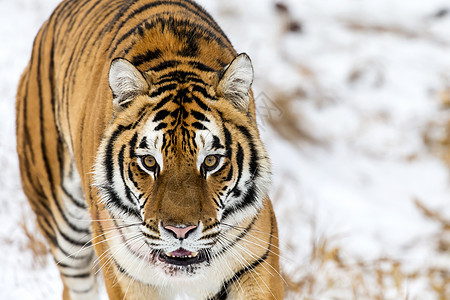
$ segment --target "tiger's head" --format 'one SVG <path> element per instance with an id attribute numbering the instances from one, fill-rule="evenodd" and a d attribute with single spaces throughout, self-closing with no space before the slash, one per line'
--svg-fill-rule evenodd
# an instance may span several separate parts
<path id="1" fill-rule="evenodd" d="M 204 273 L 228 246 L 219 238 L 227 231 L 240 226 L 245 221 L 256 217 L 262 207 L 270 181 L 270 164 L 265 150 L 261 142 L 252 110 L 252 94 L 250 89 L 253 78 L 253 68 L 250 60 L 246 54 L 241 54 L 222 70 L 217 72 L 204 66 L 199 68 L 199 62 L 189 60 L 162 68 L 157 66 L 146 72 L 142 72 L 126 60 L 121 58 L 113 60 L 109 73 L 109 83 L 113 96 L 114 115 L 104 135 L 98 150 L 94 170 L 94 184 L 98 190 L 101 202 L 108 214 L 108 226 L 103 226 L 105 239 L 109 246 L 111 258 L 121 271 L 145 283 L 165 282 L 169 278 L 186 279 Z"/>

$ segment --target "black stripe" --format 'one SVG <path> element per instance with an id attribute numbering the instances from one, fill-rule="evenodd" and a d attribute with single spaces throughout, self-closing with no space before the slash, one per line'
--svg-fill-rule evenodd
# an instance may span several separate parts
<path id="1" fill-rule="evenodd" d="M 269 236 L 268 247 L 265 253 L 256 260 L 250 265 L 243 268 L 237 272 L 228 280 L 224 283 L 221 290 L 214 297 L 209 299 L 218 300 L 227 299 L 228 291 L 232 283 L 237 281 L 244 274 L 254 269 L 264 262 L 268 257 L 271 251 L 271 248 L 273 235 L 274 221 L 271 215 L 271 231 Z M 254 219 L 250 225 L 250 227 L 248 227 L 243 231 L 245 232 L 249 231 L 251 228 L 255 219 Z"/>
<path id="2" fill-rule="evenodd" d="M 203 36 L 199 33 L 194 31 L 195 30 L 189 30 L 191 31 L 182 32 L 178 32 L 178 35 L 183 35 L 184 33 L 187 38 L 186 43 L 186 44 L 177 54 L 184 57 L 196 57 L 200 54 L 199 47 L 197 40 L 198 39 Z"/>
<path id="3" fill-rule="evenodd" d="M 131 60 L 132 64 L 136 66 L 137 67 L 142 64 L 161 57 L 162 53 L 161 50 L 157 49 L 153 50 L 147 50 L 147 52 L 146 53 L 134 56 Z"/>
<path id="4" fill-rule="evenodd" d="M 115 2 L 111 1 L 105 6 L 103 0 L 98 0 L 94 5 L 89 8 L 86 13 L 81 19 L 82 21 L 78 26 L 78 28 L 85 29 L 87 28 L 89 30 L 80 32 L 79 36 L 79 40 L 82 45 L 81 47 L 75 47 L 75 49 L 81 48 L 81 50 L 78 50 L 78 54 L 75 67 L 73 69 L 77 70 L 81 60 L 83 62 L 82 56 L 89 57 L 92 51 L 96 51 L 99 47 L 96 47 L 96 44 L 102 42 L 106 32 L 109 32 L 111 29 L 111 25 L 109 22 L 105 27 L 104 23 L 105 24 L 113 13 L 117 11 L 120 13 L 122 7 L 120 2 Z M 99 12 L 94 11 L 98 4 L 103 3 L 103 7 L 99 8 L 101 9 L 100 15 L 99 17 Z M 80 38 L 84 32 L 84 39 Z M 97 36 L 94 36 L 95 31 L 97 31 Z M 88 49 L 89 42 L 90 42 L 91 43 Z M 116 3 L 116 6 L 112 5 Z M 91 15 L 89 18 L 89 13 Z M 76 16 L 76 14 L 72 14 Z M 113 18 L 117 17 L 117 15 Z M 101 28 L 101 30 L 97 29 Z M 87 49 L 87 53 L 85 52 Z"/>
<path id="5" fill-rule="evenodd" d="M 86 261 L 83 265 L 78 265 L 76 266 L 67 264 L 59 261 L 55 258 L 54 257 L 54 261 L 59 268 L 64 268 L 78 270 L 89 268 L 91 268 L 90 263 L 90 261 Z M 77 263 L 79 263 L 78 261 Z"/>
<path id="6" fill-rule="evenodd" d="M 232 190 L 230 191 L 233 193 L 233 197 L 238 198 L 241 196 L 242 192 L 239 188 L 236 187 Z"/>
<path id="7" fill-rule="evenodd" d="M 73 239 L 68 235 L 62 231 L 57 222 L 55 216 L 48 206 L 43 205 L 44 202 L 42 200 L 38 200 L 37 204 L 41 204 L 41 208 L 47 211 L 46 216 L 49 216 L 53 222 L 52 223 L 46 218 L 38 218 L 38 220 L 44 220 L 46 225 L 54 231 L 56 230 L 63 239 L 67 242 L 77 246 L 84 247 L 90 247 L 92 242 L 86 242 L 79 240 L 78 241 Z M 62 251 L 64 255 L 68 256 L 73 255 L 64 250 L 58 242 L 57 237 L 55 232 L 50 233 L 50 232 L 44 228 L 46 227 L 41 224 L 41 228 L 46 232 L 46 237 L 49 238 L 52 243 Z M 91 233 L 88 228 L 87 233 L 84 237 L 90 237 Z M 87 256 L 83 256 L 81 257 L 73 257 L 76 259 L 83 259 Z M 65 219 L 65 215 L 63 215 L 63 219 Z M 70 228 L 70 223 L 69 226 Z"/>
<path id="8" fill-rule="evenodd" d="M 62 231 L 59 227 L 55 219 L 55 224 L 57 225 L 58 231 L 63 238 L 68 242 L 74 245 L 81 247 L 85 247 L 89 248 L 91 246 L 91 242 L 87 242 L 80 240 L 74 240 L 74 239 L 63 232 Z M 90 237 L 91 232 L 89 230 L 81 231 L 73 230 L 82 233 L 88 233 L 84 236 L 86 237 Z M 58 247 L 62 250 L 61 246 L 58 243 Z M 70 228 L 70 223 L 69 226 Z"/>
<path id="9" fill-rule="evenodd" d="M 244 197 L 238 202 L 233 205 L 226 208 L 225 209 L 222 215 L 222 220 L 226 220 L 229 216 L 238 211 L 242 211 L 246 209 L 248 207 L 254 205 L 254 203 L 258 201 L 257 200 L 256 188 L 253 182 L 252 185 L 247 190 Z"/>
<path id="10" fill-rule="evenodd" d="M 227 128 L 226 129 L 225 123 L 223 119 L 222 117 L 222 119 L 223 129 L 225 137 L 225 147 L 226 151 L 225 156 L 230 159 L 231 159 L 231 155 L 232 151 L 231 150 L 232 138 L 231 134 Z"/>
<path id="11" fill-rule="evenodd" d="M 129 143 L 129 156 L 132 158 L 136 157 L 135 149 L 136 147 L 138 136 L 139 135 L 135 132 L 132 138 Z"/>
<path id="12" fill-rule="evenodd" d="M 222 207 L 219 203 L 215 198 L 216 197 L 212 197 L 212 199 L 216 205 L 217 207 L 222 208 Z M 201 170 L 201 176 L 205 177 L 204 176 L 205 172 L 204 170 Z"/>
<path id="13" fill-rule="evenodd" d="M 215 221 L 215 222 L 209 225 L 204 227 L 202 233 L 203 233 L 219 225 L 220 224 L 219 221 Z"/>
<path id="14" fill-rule="evenodd" d="M 215 238 L 219 235 L 219 232 L 214 232 L 216 233 L 212 233 L 207 235 L 202 236 L 199 240 L 203 240 Z"/>
<path id="15" fill-rule="evenodd" d="M 58 242 L 57 236 L 55 232 L 49 232 L 48 229 L 56 230 L 65 241 L 74 245 L 81 247 L 86 247 L 88 248 L 92 246 L 91 242 L 89 240 L 88 242 L 76 241 L 71 238 L 60 229 L 52 212 L 45 214 L 52 219 L 53 223 L 51 224 L 47 218 L 40 218 L 38 214 L 38 220 L 40 227 L 45 233 L 45 235 L 55 247 L 58 247 L 63 254 L 67 257 L 78 260 L 90 259 L 93 254 L 92 250 L 88 255 L 82 256 L 73 256 L 73 253 L 70 253 L 64 250 Z M 40 220 L 46 221 L 43 225 Z M 91 235 L 85 235 L 90 236 Z"/>
<path id="16" fill-rule="evenodd" d="M 176 84 L 172 83 L 170 84 L 164 85 L 159 87 L 148 96 L 152 97 L 156 97 L 167 91 L 172 90 L 174 90 L 177 86 Z M 156 110 L 158 109 L 158 105 L 153 109 Z M 167 97 L 163 99 L 163 100 L 167 98 Z"/>
<path id="17" fill-rule="evenodd" d="M 231 284 L 235 281 L 239 280 L 240 277 L 247 272 L 251 271 L 257 267 L 264 262 L 267 258 L 270 252 L 270 243 L 269 246 L 267 250 L 259 259 L 255 261 L 249 266 L 247 266 L 243 268 L 237 272 L 227 281 L 223 284 L 222 289 L 213 299 L 217 299 L 221 300 L 223 299 L 227 299 L 228 291 L 229 288 Z"/>
<path id="18" fill-rule="evenodd" d="M 67 274 L 63 272 L 60 272 L 63 277 L 70 278 L 87 278 L 91 277 L 92 274 L 90 273 L 71 274 Z"/>
<path id="19" fill-rule="evenodd" d="M 203 125 L 203 124 L 199 122 L 195 122 L 191 124 L 191 126 L 199 130 L 208 130 L 208 128 Z"/>
<path id="20" fill-rule="evenodd" d="M 144 149 L 148 149 L 149 147 L 147 140 L 147 138 L 145 135 L 140 142 L 139 144 L 139 148 Z"/>
<path id="21" fill-rule="evenodd" d="M 85 294 L 90 292 L 95 286 L 96 288 L 96 283 L 93 284 L 93 285 L 88 288 L 84 290 L 70 289 L 71 293 L 81 294 Z"/>
<path id="22" fill-rule="evenodd" d="M 104 185 L 100 187 L 105 194 L 107 207 L 116 209 L 120 209 L 122 214 L 128 215 L 130 216 L 134 216 L 140 219 L 140 214 L 139 210 L 135 207 L 131 207 L 124 204 L 121 199 L 116 192 L 112 187 Z"/>
<path id="23" fill-rule="evenodd" d="M 117 129 L 112 133 L 109 139 L 107 146 L 105 150 L 105 157 L 103 163 L 103 165 L 106 170 L 107 179 L 108 183 L 112 185 L 113 183 L 114 161 L 113 157 L 114 147 L 114 143 L 123 132 L 130 129 L 133 126 L 129 125 L 127 126 L 119 125 Z"/>
<path id="24" fill-rule="evenodd" d="M 118 156 L 118 160 L 119 168 L 123 185 L 124 185 L 125 191 L 125 196 L 129 202 L 130 201 L 133 204 L 139 206 L 139 203 L 136 203 L 134 197 L 132 197 L 131 192 L 131 191 L 126 183 L 126 180 L 124 168 L 125 161 L 124 160 L 124 153 L 126 148 L 126 144 L 121 147 L 121 149 Z"/>
<path id="25" fill-rule="evenodd" d="M 80 202 L 70 193 L 69 193 L 64 185 L 65 184 L 61 184 L 61 189 L 66 196 L 70 199 L 72 203 L 76 205 L 78 207 L 83 209 L 87 209 L 88 207 L 86 203 L 87 202 Z"/>
<path id="26" fill-rule="evenodd" d="M 113 52 L 115 52 L 118 46 L 119 45 L 127 38 L 136 32 L 136 27 L 133 27 L 119 38 L 116 42 L 115 44 L 115 48 Z M 156 25 L 156 22 L 147 23 L 149 22 L 146 19 L 145 21 L 138 25 L 136 26 L 139 27 L 144 26 L 146 30 L 148 30 L 152 28 Z M 125 53 L 128 53 L 131 49 L 133 47 L 130 47 L 125 50 Z M 152 17 L 156 17 L 161 14 L 156 14 Z M 120 30 L 120 28 L 117 29 L 116 35 L 118 34 L 118 30 Z M 111 55 L 110 53 L 110 57 L 112 57 Z"/>
<path id="27" fill-rule="evenodd" d="M 226 148 L 221 144 L 219 137 L 215 135 L 213 135 L 213 142 L 212 147 L 215 149 L 222 149 Z"/>
<path id="28" fill-rule="evenodd" d="M 238 176 L 235 184 L 233 188 L 234 189 L 231 189 L 230 193 L 236 193 L 236 192 L 238 193 L 233 196 L 238 197 L 239 197 L 240 193 L 238 186 L 240 182 L 240 180 L 242 176 L 243 169 L 244 153 L 240 143 L 238 143 L 238 147 L 236 155 L 236 164 L 238 168 Z"/>
<path id="29" fill-rule="evenodd" d="M 175 70 L 174 71 L 170 71 L 167 73 L 161 76 L 155 84 L 161 84 L 167 81 L 176 81 L 174 80 L 182 81 L 186 81 L 190 80 L 191 81 L 200 83 L 204 85 L 205 85 L 205 82 L 201 79 L 197 73 L 191 71 L 187 71 Z"/>
<path id="30" fill-rule="evenodd" d="M 61 249 L 58 243 L 53 227 L 50 223 L 48 219 L 44 218 L 37 218 L 37 222 L 39 226 L 39 227 L 44 233 L 44 235 L 49 242 L 56 247 L 58 247 L 61 251 L 66 257 L 70 255 L 70 254 L 65 251 Z M 77 257 L 74 258 L 77 259 Z"/>
<path id="31" fill-rule="evenodd" d="M 129 11 L 132 5 L 138 2 L 137 0 L 127 0 L 119 2 L 121 6 L 118 7 L 120 7 L 110 22 L 109 21 L 107 28 L 109 29 L 106 31 L 111 31 L 112 29 L 120 19 L 121 18 L 122 18 L 127 11 Z M 123 27 L 121 26 L 119 26 L 117 31 L 119 30 Z M 116 31 L 116 36 L 117 34 L 117 32 Z"/>
<path id="32" fill-rule="evenodd" d="M 119 272 L 120 272 L 131 278 L 133 278 L 133 276 L 132 276 L 122 267 L 121 266 L 116 260 L 114 257 L 110 257 L 112 258 L 110 260 L 114 262 L 114 264 Z"/>
<path id="33" fill-rule="evenodd" d="M 174 99 L 174 95 L 172 94 L 169 95 L 160 100 L 154 108 L 154 112 L 155 111 L 161 108 L 170 101 L 172 101 Z"/>
<path id="34" fill-rule="evenodd" d="M 205 122 L 210 122 L 208 118 L 202 113 L 195 110 L 191 110 L 190 113 L 193 117 L 200 121 Z M 215 137 L 215 138 L 219 139 L 216 137 Z"/>
<path id="35" fill-rule="evenodd" d="M 258 153 L 253 142 L 253 137 L 246 127 L 242 126 L 237 126 L 238 129 L 244 134 L 247 139 L 249 143 L 250 151 L 251 153 L 249 167 L 250 165 L 250 173 L 252 177 L 258 177 L 258 169 L 257 171 L 258 164 L 257 162 L 259 158 L 258 157 Z"/>
<path id="36" fill-rule="evenodd" d="M 167 127 L 168 125 L 169 124 L 163 122 L 161 123 L 154 128 L 154 131 L 158 131 Z"/>
<path id="37" fill-rule="evenodd" d="M 233 165 L 231 165 L 229 171 L 227 175 L 228 176 L 224 178 L 224 181 L 228 182 L 229 181 L 232 179 L 233 173 Z"/>
<path id="38" fill-rule="evenodd" d="M 151 71 L 158 72 L 169 68 L 173 68 L 178 66 L 181 62 L 176 60 L 166 60 L 168 61 L 163 61 L 163 62 L 153 67 L 149 70 L 146 71 L 148 71 L 153 70 Z"/>
<path id="39" fill-rule="evenodd" d="M 29 65 L 26 70 L 26 78 L 22 78 L 27 81 L 21 84 L 25 84 L 25 91 L 22 97 L 22 102 L 21 104 L 23 109 L 22 116 L 21 125 L 23 129 L 22 144 L 22 150 L 24 153 L 25 162 L 20 163 L 26 166 L 35 166 L 35 154 L 34 147 L 31 147 L 32 143 L 28 123 L 28 102 L 30 79 L 30 73 L 32 72 L 32 68 Z M 28 179 L 35 189 L 31 174 L 30 167 L 22 168 L 22 170 L 25 169 L 26 173 L 26 178 Z M 35 51 L 33 51 L 32 56 L 30 60 L 30 65 L 32 65 L 35 60 Z M 36 43 L 36 39 L 33 44 L 33 49 L 35 49 Z M 32 159 L 30 164 L 29 157 Z"/>
<path id="40" fill-rule="evenodd" d="M 147 115 L 147 111 L 149 108 L 149 106 L 145 106 L 139 111 L 138 115 L 139 117 L 132 123 L 131 128 L 131 129 L 135 129 L 138 125 L 140 125 L 143 118 Z"/>
<path id="41" fill-rule="evenodd" d="M 139 188 L 137 181 L 134 178 L 134 174 L 131 168 L 131 164 L 128 169 L 128 178 L 132 183 L 135 187 L 136 189 L 140 189 Z M 138 199 L 140 198 L 136 199 L 136 202 Z"/>
<path id="42" fill-rule="evenodd" d="M 70 201 L 78 207 L 83 209 L 87 209 L 87 205 L 85 201 L 83 202 L 79 202 L 66 188 L 64 184 L 65 180 L 64 179 L 64 148 L 63 141 L 58 136 L 57 151 L 58 160 L 60 163 L 60 186 L 61 190 L 67 197 Z"/>
<path id="43" fill-rule="evenodd" d="M 203 110 L 208 111 L 210 110 L 209 106 L 202 102 L 202 100 L 201 100 L 197 97 L 193 95 L 192 95 L 191 99 L 193 99 L 199 107 Z"/>
<path id="44" fill-rule="evenodd" d="M 206 98 L 210 100 L 216 100 L 218 99 L 214 96 L 208 93 L 208 91 L 203 87 L 196 84 L 193 84 L 192 87 L 192 91 L 194 92 L 198 92 L 205 98 Z"/>
<path id="45" fill-rule="evenodd" d="M 148 238 L 156 240 L 157 240 L 161 239 L 157 236 L 149 234 L 145 232 L 142 232 L 142 234 Z"/>
<path id="46" fill-rule="evenodd" d="M 217 71 L 211 67 L 204 64 L 200 62 L 193 61 L 189 61 L 188 64 L 193 67 L 201 71 L 208 72 L 210 72 Z"/>
<path id="47" fill-rule="evenodd" d="M 247 234 L 252 228 L 258 217 L 259 216 L 254 216 L 252 220 L 249 224 L 235 239 L 230 241 L 229 244 L 224 247 L 218 252 L 216 256 L 220 256 L 221 255 L 226 251 L 232 247 L 243 238 L 247 235 Z"/>
<path id="48" fill-rule="evenodd" d="M 158 111 L 153 119 L 153 122 L 158 122 L 164 120 L 168 115 L 169 117 L 170 112 L 167 110 L 163 109 L 163 110 Z"/>
<path id="49" fill-rule="evenodd" d="M 143 223 L 145 227 L 154 232 L 158 233 L 159 231 L 158 229 L 154 227 L 147 223 Z"/>

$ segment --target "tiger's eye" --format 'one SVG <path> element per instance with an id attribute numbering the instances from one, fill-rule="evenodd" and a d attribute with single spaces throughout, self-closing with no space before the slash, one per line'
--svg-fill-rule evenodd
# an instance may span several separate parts
<path id="1" fill-rule="evenodd" d="M 150 170 L 154 169 L 155 168 L 157 163 L 156 164 L 156 159 L 152 156 L 150 155 L 148 155 L 142 158 L 142 163 L 144 167 Z"/>
<path id="2" fill-rule="evenodd" d="M 205 158 L 204 163 L 206 167 L 210 168 L 214 167 L 217 163 L 218 161 L 217 157 L 213 155 L 210 155 Z"/>

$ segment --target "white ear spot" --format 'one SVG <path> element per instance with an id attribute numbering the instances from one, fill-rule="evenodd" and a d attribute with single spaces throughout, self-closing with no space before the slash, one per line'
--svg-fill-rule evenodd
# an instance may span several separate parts
<path id="1" fill-rule="evenodd" d="M 141 72 L 132 64 L 124 58 L 117 58 L 112 61 L 109 73 L 109 84 L 113 94 L 114 110 L 122 110 L 131 101 L 137 96 L 142 94 L 148 91 L 149 86 Z"/>
<path id="2" fill-rule="evenodd" d="M 253 67 L 250 59 L 248 55 L 244 53 L 241 53 L 226 67 L 218 73 L 222 75 L 218 84 L 217 91 L 218 95 L 223 97 L 230 101 L 239 109 L 245 112 L 248 112 L 249 102 L 249 91 L 254 77 Z"/>

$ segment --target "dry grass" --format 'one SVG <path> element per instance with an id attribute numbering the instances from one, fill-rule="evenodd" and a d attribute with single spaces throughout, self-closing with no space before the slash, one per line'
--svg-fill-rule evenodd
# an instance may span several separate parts
<path id="1" fill-rule="evenodd" d="M 446 42 L 438 38 L 429 32 L 422 30 L 407 28 L 399 25 L 393 24 L 360 23 L 360 21 L 346 20 L 341 20 L 341 23 L 350 30 L 363 33 L 386 34 L 391 34 L 401 38 L 410 39 L 417 39 L 426 40 L 442 46 L 447 46 Z"/>
<path id="2" fill-rule="evenodd" d="M 286 294 L 288 299 L 321 299 L 325 298 L 330 299 L 374 299 L 378 300 L 387 299 L 408 299 L 406 287 L 410 281 L 415 279 L 418 275 L 414 272 L 407 273 L 404 269 L 402 263 L 393 259 L 385 257 L 369 261 L 359 258 L 351 257 L 338 246 L 323 237 L 317 240 L 315 244 L 311 245 L 312 250 L 309 260 L 305 262 L 296 272 L 289 274 L 285 274 L 285 279 L 289 285 L 286 288 Z"/>
<path id="3" fill-rule="evenodd" d="M 30 251 L 33 255 L 33 263 L 32 268 L 41 268 L 47 265 L 48 262 L 49 252 L 45 239 L 39 231 L 34 222 L 32 226 L 27 222 L 30 218 L 25 216 L 25 213 L 23 213 L 23 217 L 19 224 L 25 235 L 27 240 L 22 250 L 23 252 Z"/>
<path id="4" fill-rule="evenodd" d="M 344 250 L 343 243 L 335 237 L 321 236 L 316 232 L 313 221 L 311 230 L 315 237 L 308 246 L 310 253 L 309 257 L 300 263 L 296 270 L 283 272 L 286 283 L 286 295 L 288 299 L 349 299 L 400 300 L 430 299 L 443 300 L 450 299 L 450 269 L 449 265 L 450 241 L 450 220 L 439 212 L 428 208 L 422 201 L 414 200 L 415 205 L 425 218 L 440 225 L 440 231 L 433 236 L 425 237 L 428 243 L 436 245 L 433 254 L 433 264 L 428 264 L 425 260 L 414 268 L 404 261 L 384 256 L 370 260 L 353 256 Z M 283 111 L 283 118 L 267 120 L 276 132 L 285 139 L 295 145 L 302 141 L 317 143 L 318 140 L 302 127 L 301 113 L 292 108 L 296 101 L 301 101 L 306 95 L 300 91 L 290 95 L 280 94 L 274 97 L 274 101 Z M 425 142 L 433 152 L 438 153 L 450 166 L 450 119 L 445 125 L 444 134 L 441 134 L 439 139 L 424 135 Z M 423 287 L 421 295 L 425 294 L 427 298 L 413 294 L 410 290 L 410 285 Z M 296 252 L 288 247 L 288 253 L 282 253 L 286 257 L 296 257 Z M 278 191 L 274 199 L 275 204 L 278 197 L 282 197 L 282 192 Z M 449 109 L 444 104 L 444 110 Z M 443 124 L 433 124 L 438 127 Z"/>
<path id="5" fill-rule="evenodd" d="M 443 300 L 450 299 L 450 270 L 448 266 L 450 249 L 450 221 L 437 211 L 432 210 L 418 200 L 414 200 L 415 205 L 425 218 L 440 225 L 441 230 L 435 235 L 430 237 L 425 237 L 428 243 L 436 244 L 432 264 L 425 262 L 429 258 L 424 257 L 424 261 L 412 268 L 408 262 L 384 256 L 370 260 L 354 256 L 344 250 L 344 244 L 337 238 L 317 235 L 313 222 L 311 230 L 315 236 L 308 246 L 310 253 L 309 257 L 300 263 L 295 271 L 284 271 L 284 278 L 287 283 L 286 290 L 287 299 L 349 299 L 400 300 L 430 299 Z M 290 94 L 276 93 L 272 100 L 282 113 L 280 118 L 271 118 L 266 120 L 278 134 L 286 140 L 297 146 L 302 142 L 309 142 L 315 144 L 325 144 L 310 133 L 302 122 L 301 112 L 297 109 L 293 109 L 298 101 L 303 101 L 308 97 L 302 89 Z M 450 120 L 448 120 L 442 131 L 442 122 L 433 124 L 436 129 L 441 129 L 440 135 L 430 136 L 424 134 L 424 139 L 427 145 L 450 165 Z M 450 107 L 450 90 L 440 93 L 443 109 L 446 112 Z M 410 290 L 410 286 L 418 286 L 423 288 L 418 297 L 416 292 Z M 282 256 L 295 257 L 295 250 L 289 250 Z M 278 197 L 282 197 L 282 192 L 278 191 L 274 199 L 275 204 Z M 431 298 L 423 298 L 424 295 Z"/>
<path id="6" fill-rule="evenodd" d="M 450 254 L 450 219 L 446 219 L 439 211 L 430 209 L 418 200 L 415 200 L 416 207 L 420 210 L 425 217 L 434 222 L 440 226 L 440 230 L 432 239 L 436 246 L 436 254 L 448 259 Z M 435 293 L 436 293 L 437 299 L 441 300 L 450 299 L 450 268 L 448 264 L 444 265 L 430 266 L 430 268 L 424 271 L 424 272 L 428 279 L 429 284 Z"/>
<path id="7" fill-rule="evenodd" d="M 379 300 L 390 299 L 395 300 L 434 299 L 441 300 L 450 299 L 450 221 L 437 211 L 432 210 L 420 201 L 414 200 L 415 205 L 425 218 L 440 225 L 440 230 L 436 235 L 424 238 L 426 242 L 435 245 L 435 250 L 431 253 L 432 263 L 426 262 L 426 257 L 414 267 L 402 260 L 383 256 L 370 260 L 355 256 L 345 251 L 344 242 L 338 238 L 323 236 L 316 232 L 314 222 L 311 223 L 311 231 L 314 237 L 308 246 L 309 256 L 298 264 L 295 270 L 288 269 L 292 265 L 286 265 L 283 272 L 286 283 L 287 299 L 372 299 Z M 282 112 L 281 117 L 266 119 L 279 136 L 297 146 L 302 142 L 326 145 L 326 142 L 315 136 L 304 122 L 297 104 L 303 101 L 312 101 L 319 105 L 322 98 L 320 80 L 314 70 L 290 60 L 292 66 L 308 83 L 308 87 L 303 87 L 289 93 L 272 87 L 271 94 L 273 102 Z M 450 118 L 447 113 L 450 108 L 450 85 L 437 94 L 442 107 L 443 119 L 433 120 L 425 130 L 423 136 L 424 141 L 431 151 L 440 157 L 450 166 Z M 394 25 L 376 24 L 365 24 L 348 20 L 341 20 L 342 24 L 349 30 L 362 33 L 391 34 L 401 38 L 426 40 L 442 45 L 446 43 L 426 32 Z M 373 87 L 380 87 L 385 79 L 375 66 L 356 66 L 347 79 L 350 84 L 359 80 L 368 67 L 374 69 Z M 291 18 L 288 7 L 283 2 L 277 2 L 276 8 L 289 22 Z M 284 257 L 296 257 L 295 249 L 285 246 Z M 411 286 L 422 287 L 419 297 L 412 291 Z M 283 195 L 278 191 L 274 200 Z M 281 56 L 287 59 L 281 48 Z M 416 157 L 410 156 L 411 161 Z"/>
<path id="8" fill-rule="evenodd" d="M 294 145 L 298 145 L 305 142 L 317 145 L 324 145 L 323 141 L 313 135 L 309 129 L 304 125 L 302 114 L 298 109 L 295 109 L 296 102 L 301 101 L 306 97 L 305 91 L 299 89 L 291 94 L 281 93 L 275 94 L 271 100 L 274 102 L 281 114 L 277 115 L 272 115 L 271 117 L 267 117 L 265 121 L 275 130 L 278 135 Z"/>
<path id="9" fill-rule="evenodd" d="M 437 100 L 440 105 L 441 111 L 441 115 L 440 117 L 430 121 L 427 125 L 427 127 L 422 135 L 424 143 L 428 148 L 429 151 L 435 155 L 443 160 L 450 167 L 450 117 L 449 113 L 450 107 L 450 85 L 447 85 L 440 91 L 436 95 Z"/>
<path id="10" fill-rule="evenodd" d="M 450 270 L 448 266 L 448 256 L 450 252 L 450 220 L 445 219 L 438 211 L 431 210 L 422 203 L 416 199 L 415 204 L 425 217 L 441 225 L 441 231 L 429 241 L 436 244 L 436 255 L 441 256 L 447 263 L 432 265 L 427 265 L 424 257 L 424 264 L 413 269 L 407 263 L 388 257 L 382 257 L 372 260 L 354 257 L 344 252 L 335 238 L 322 237 L 314 239 L 309 246 L 311 250 L 310 258 L 303 262 L 296 271 L 290 273 L 286 272 L 284 276 L 287 283 L 286 292 L 288 299 L 320 299 L 324 298 L 331 299 L 370 299 L 381 300 L 390 299 L 394 300 L 405 299 L 426 299 L 415 295 L 410 295 L 409 286 L 414 283 L 421 284 L 430 299 L 444 300 L 450 298 Z"/>

